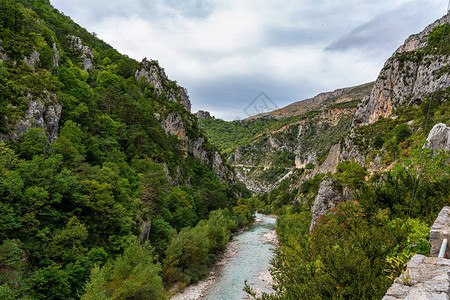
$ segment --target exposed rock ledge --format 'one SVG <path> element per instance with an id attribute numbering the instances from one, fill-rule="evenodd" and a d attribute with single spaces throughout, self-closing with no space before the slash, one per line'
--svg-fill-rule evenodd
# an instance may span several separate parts
<path id="1" fill-rule="evenodd" d="M 0 135 L 0 141 L 13 140 L 17 140 L 22 133 L 26 132 L 32 127 L 44 129 L 49 142 L 52 143 L 58 138 L 59 119 L 60 121 L 62 107 L 54 101 L 55 95 L 49 93 L 46 102 L 31 100 L 28 107 L 28 111 L 26 113 L 25 118 L 17 122 L 9 128 L 9 135 Z"/>
<path id="2" fill-rule="evenodd" d="M 189 97 L 185 88 L 180 86 L 174 82 L 170 83 L 170 81 L 167 76 L 163 68 L 159 66 L 158 62 L 154 60 L 148 60 L 144 58 L 135 73 L 135 77 L 138 81 L 144 78 L 152 85 L 153 85 L 157 93 L 160 94 L 165 93 L 169 101 L 181 103 L 185 107 L 187 111 L 191 112 L 191 103 Z"/>

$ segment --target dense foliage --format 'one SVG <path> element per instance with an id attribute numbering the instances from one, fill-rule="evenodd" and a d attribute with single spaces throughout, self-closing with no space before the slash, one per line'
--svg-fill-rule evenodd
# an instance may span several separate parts
<path id="1" fill-rule="evenodd" d="M 159 120 L 174 112 L 182 117 L 188 139 L 201 136 L 196 120 L 180 103 L 169 101 L 168 94 L 179 88 L 174 81 L 165 81 L 165 92 L 158 91 L 146 80 L 137 81 L 133 75 L 139 64 L 93 36 L 53 8 L 47 0 L 0 0 L 0 138 L 6 142 L 0 142 L 0 299 L 105 299 L 159 299 L 165 297 L 161 287 L 177 281 L 191 283 L 201 278 L 229 239 L 230 233 L 252 221 L 250 207 L 238 196 L 246 193 L 244 188 L 230 181 L 221 181 L 211 166 L 188 154 L 183 143 L 176 136 L 165 133 Z M 38 103 L 56 110 L 61 105 L 58 138 L 50 143 L 49 132 L 36 126 L 22 132 L 15 126 L 27 116 L 29 107 Z M 84 45 L 92 50 L 94 68 L 84 72 L 82 50 L 73 47 L 73 36 L 79 37 Z M 194 243 L 198 238 L 202 253 L 197 257 L 196 264 L 187 264 L 184 255 L 193 249 L 185 240 Z M 208 155 L 213 155 L 215 148 L 206 141 L 202 147 Z"/>
<path id="2" fill-rule="evenodd" d="M 264 294 L 261 299 L 381 299 L 395 277 L 400 274 L 411 256 L 416 253 L 429 254 L 429 227 L 442 207 L 448 204 L 450 192 L 448 153 L 441 153 L 435 157 L 426 152 L 423 157 L 428 163 L 427 167 L 421 169 L 421 178 L 417 185 L 414 181 L 416 171 L 413 160 L 406 160 L 381 176 L 374 175 L 369 182 L 365 182 L 363 168 L 348 162 L 341 163 L 335 176 L 339 183 L 355 190 L 353 197 L 356 201 L 345 202 L 337 206 L 320 218 L 309 235 L 311 198 L 317 194 L 318 186 L 323 176 L 317 176 L 303 184 L 301 198 L 306 202 L 292 204 L 289 194 L 280 195 L 285 187 L 253 200 L 258 205 L 265 205 L 280 214 L 277 224 L 277 232 L 281 244 L 272 263 L 276 294 L 269 295 Z M 246 290 L 252 294 L 251 287 L 247 286 Z M 412 193 L 415 189 L 415 196 L 412 203 Z M 373 180 L 378 184 L 372 185 Z"/>

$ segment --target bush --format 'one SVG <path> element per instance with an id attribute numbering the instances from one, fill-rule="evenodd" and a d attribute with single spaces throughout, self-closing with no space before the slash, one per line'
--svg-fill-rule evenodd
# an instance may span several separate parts
<path id="1" fill-rule="evenodd" d="M 315 168 L 315 164 L 311 162 L 310 162 L 305 165 L 305 169 L 310 170 L 311 170 Z"/>

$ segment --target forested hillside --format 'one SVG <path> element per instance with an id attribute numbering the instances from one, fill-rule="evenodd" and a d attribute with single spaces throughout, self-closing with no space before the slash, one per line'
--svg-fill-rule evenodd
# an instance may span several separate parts
<path id="1" fill-rule="evenodd" d="M 155 299 L 166 298 L 162 288 L 176 283 L 189 284 L 206 275 L 216 256 L 225 246 L 232 232 L 252 221 L 252 217 L 245 198 L 249 193 L 235 178 L 234 174 L 213 145 L 209 143 L 198 128 L 196 117 L 190 113 L 190 101 L 184 88 L 168 78 L 156 60 L 145 60 L 140 63 L 120 53 L 82 28 L 50 5 L 49 0 L 0 0 L 0 299 Z"/>

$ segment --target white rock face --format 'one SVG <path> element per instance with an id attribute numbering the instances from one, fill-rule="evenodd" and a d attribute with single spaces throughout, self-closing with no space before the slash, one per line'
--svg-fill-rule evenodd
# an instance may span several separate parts
<path id="1" fill-rule="evenodd" d="M 81 58 L 83 62 L 83 69 L 84 71 L 88 71 L 94 68 L 94 64 L 93 62 L 94 58 L 94 54 L 92 50 L 87 46 L 83 45 L 83 44 L 80 38 L 76 36 L 72 36 L 70 37 L 71 41 L 72 45 L 71 45 L 73 49 L 80 50 L 81 52 Z"/>
<path id="2" fill-rule="evenodd" d="M 54 52 L 53 61 L 53 66 L 58 67 L 59 65 L 59 60 L 60 56 L 59 51 L 57 47 L 56 43 L 54 43 L 52 48 Z"/>
<path id="3" fill-rule="evenodd" d="M 206 119 L 211 118 L 210 112 L 206 111 L 200 110 L 198 111 L 194 114 L 198 117 L 196 118 L 201 118 Z"/>
<path id="4" fill-rule="evenodd" d="M 211 166 L 218 176 L 221 182 L 235 182 L 235 175 L 231 169 L 226 164 L 218 151 L 207 151 L 204 146 L 205 140 L 204 136 L 196 139 L 190 139 L 186 133 L 186 129 L 182 115 L 178 113 L 171 113 L 166 117 L 161 119 L 161 125 L 167 134 L 176 135 L 178 140 L 182 141 L 186 155 L 189 154 L 198 159 L 203 163 Z M 168 177 L 171 178 L 167 170 Z"/>
<path id="5" fill-rule="evenodd" d="M 24 119 L 19 121 L 13 125 L 8 135 L 6 136 L 0 136 L 0 140 L 4 140 L 5 141 L 9 139 L 17 140 L 21 134 L 27 131 L 31 128 L 39 128 L 44 129 L 47 136 L 49 142 L 52 143 L 57 139 L 58 134 L 59 122 L 61 114 L 61 106 L 58 104 L 47 104 L 41 101 L 37 101 L 31 100 L 29 104 L 28 110 Z"/>
<path id="6" fill-rule="evenodd" d="M 165 93 L 169 101 L 177 102 L 182 104 L 185 106 L 186 110 L 191 111 L 191 103 L 188 96 L 186 89 L 180 86 L 176 85 L 170 84 L 170 81 L 165 73 L 164 69 L 160 67 L 157 61 L 156 61 L 144 59 L 141 63 L 141 67 L 135 71 L 135 77 L 137 81 L 138 81 L 144 78 L 152 85 L 153 85 L 157 93 L 160 94 Z"/>
<path id="7" fill-rule="evenodd" d="M 31 68 L 35 68 L 36 64 L 38 64 L 40 60 L 40 56 L 38 52 L 35 49 L 30 56 L 31 57 L 25 57 L 24 60 L 25 64 L 29 66 Z"/>
<path id="8" fill-rule="evenodd" d="M 439 123 L 434 126 L 430 132 L 427 138 L 427 143 L 428 141 L 427 147 L 434 151 L 440 150 L 449 151 L 450 151 L 450 127 L 449 127 L 442 123 Z"/>
<path id="9" fill-rule="evenodd" d="M 329 172 L 334 173 L 336 170 L 338 163 L 339 165 L 340 159 L 341 148 L 340 143 L 336 144 L 331 147 L 327 157 L 323 163 L 321 164 L 323 165 L 318 166 L 314 173 L 316 174 Z"/>
<path id="10" fill-rule="evenodd" d="M 8 58 L 2 47 L 0 45 L 0 62 L 6 61 Z"/>
<path id="11" fill-rule="evenodd" d="M 427 26 L 422 32 L 418 34 L 414 34 L 408 37 L 405 41 L 403 45 L 399 47 L 396 51 L 396 53 L 400 53 L 404 52 L 415 51 L 421 49 L 427 45 L 427 40 L 425 36 L 432 32 L 433 28 L 446 23 L 448 22 L 448 15 L 447 15 Z"/>
<path id="12" fill-rule="evenodd" d="M 162 124 L 161 124 L 167 134 L 172 134 L 177 136 L 179 140 L 186 141 L 187 141 L 186 132 L 182 117 L 180 114 L 175 113 L 171 113 L 163 120 Z"/>

